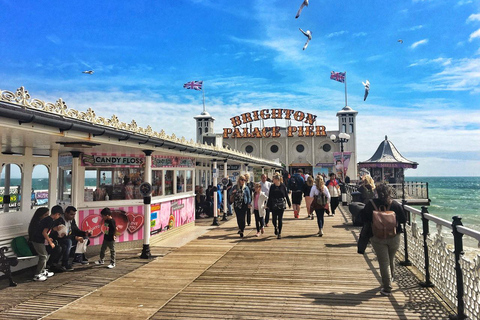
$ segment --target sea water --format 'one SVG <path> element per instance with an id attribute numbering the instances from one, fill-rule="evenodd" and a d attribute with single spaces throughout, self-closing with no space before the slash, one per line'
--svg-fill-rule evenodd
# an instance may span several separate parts
<path id="1" fill-rule="evenodd" d="M 458 216 L 462 218 L 462 223 L 467 227 L 475 230 L 480 231 L 480 177 L 406 177 L 405 180 L 408 181 L 428 182 L 429 198 L 432 200 L 428 209 L 429 213 L 436 216 L 452 222 L 452 216 Z"/>

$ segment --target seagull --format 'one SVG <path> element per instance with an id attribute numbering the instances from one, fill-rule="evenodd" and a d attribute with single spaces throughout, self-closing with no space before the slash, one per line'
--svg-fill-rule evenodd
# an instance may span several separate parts
<path id="1" fill-rule="evenodd" d="M 402 39 L 400 39 L 398 40 L 396 41 L 400 43 L 403 44 L 403 40 Z"/>
<path id="2" fill-rule="evenodd" d="M 295 17 L 296 19 L 300 16 L 301 12 L 306 5 L 308 8 L 309 2 L 309 0 L 304 0 L 299 9 Z"/>
<path id="3" fill-rule="evenodd" d="M 85 74 L 90 74 L 90 75 L 94 73 L 94 71 L 92 70 L 89 70 L 81 72 Z"/>
<path id="4" fill-rule="evenodd" d="M 300 28 L 298 29 L 308 38 L 303 48 L 304 51 L 307 47 L 309 42 L 312 38 L 312 34 L 309 29 L 306 32 L 304 31 Z"/>
<path id="5" fill-rule="evenodd" d="M 367 78 L 366 82 L 362 82 L 362 83 L 365 87 L 364 101 L 365 101 L 369 93 L 370 85 L 370 83 L 368 79 Z"/>

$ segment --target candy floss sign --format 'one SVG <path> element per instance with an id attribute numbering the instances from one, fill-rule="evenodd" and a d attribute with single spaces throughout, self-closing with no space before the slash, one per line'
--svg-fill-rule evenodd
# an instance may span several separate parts
<path id="1" fill-rule="evenodd" d="M 157 234 L 188 223 L 195 220 L 194 197 L 165 202 L 160 204 L 151 204 L 151 235 Z"/>
<path id="2" fill-rule="evenodd" d="M 133 207 L 130 206 L 126 207 L 110 208 L 112 212 L 112 216 L 116 223 L 117 231 L 116 230 L 117 242 L 121 242 L 139 240 L 143 239 L 143 228 L 144 221 L 143 206 L 135 206 Z M 103 220 L 100 213 L 102 208 L 99 209 L 79 210 L 79 222 L 82 230 L 91 230 L 92 234 L 90 240 L 92 245 L 97 245 L 102 244 L 104 231 Z"/>

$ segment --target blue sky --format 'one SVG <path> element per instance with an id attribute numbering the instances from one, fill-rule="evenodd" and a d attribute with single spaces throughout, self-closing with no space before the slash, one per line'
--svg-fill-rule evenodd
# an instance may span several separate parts
<path id="1" fill-rule="evenodd" d="M 338 128 L 335 113 L 344 106 L 344 85 L 329 79 L 330 71 L 347 71 L 348 104 L 357 111 L 358 161 L 369 159 L 386 134 L 406 158 L 420 163 L 418 169 L 406 171 L 408 176 L 480 175 L 480 1 L 462 0 L 355 1 L 311 0 L 298 19 L 294 18 L 302 1 L 248 0 L 242 1 L 204 0 L 150 1 L 42 1 L 0 0 L 0 64 L 0 89 L 13 91 L 23 85 L 33 97 L 53 102 L 62 97 L 70 108 L 81 110 L 92 108 L 98 116 L 116 115 L 125 123 L 135 119 L 140 126 L 151 125 L 154 130 L 195 139 L 194 116 L 202 111 L 202 92 L 183 89 L 183 83 L 193 80 L 204 80 L 207 110 L 216 118 L 215 132 L 230 126 L 230 117 L 262 108 L 288 108 L 312 113 L 318 116 L 317 122 L 332 130 Z M 297 28 L 312 31 L 312 38 L 307 49 L 301 50 L 306 39 Z M 364 103 L 362 80 L 371 82 L 370 96 Z M 95 70 L 93 75 L 81 74 L 85 70 Z"/>

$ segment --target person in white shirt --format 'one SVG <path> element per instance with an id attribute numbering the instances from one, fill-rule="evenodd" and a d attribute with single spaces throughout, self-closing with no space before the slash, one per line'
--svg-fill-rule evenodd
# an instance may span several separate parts
<path id="1" fill-rule="evenodd" d="M 315 183 L 312 187 L 310 193 L 310 197 L 314 198 L 312 202 L 312 206 L 317 216 L 317 222 L 319 229 L 318 236 L 321 237 L 323 236 L 324 218 L 324 214 L 327 206 L 331 199 L 329 191 L 324 182 L 321 176 L 315 179 Z M 326 205 L 322 206 L 317 205 L 317 197 L 321 197 L 323 195 L 327 198 Z"/>
<path id="2" fill-rule="evenodd" d="M 267 195 L 269 194 L 270 188 L 272 184 L 271 182 L 267 181 L 267 176 L 266 174 L 262 174 L 261 177 L 261 181 L 260 183 L 261 187 L 261 191 L 265 193 Z M 267 208 L 265 208 L 265 225 L 263 226 L 268 227 L 268 224 L 270 216 L 270 210 Z"/>

